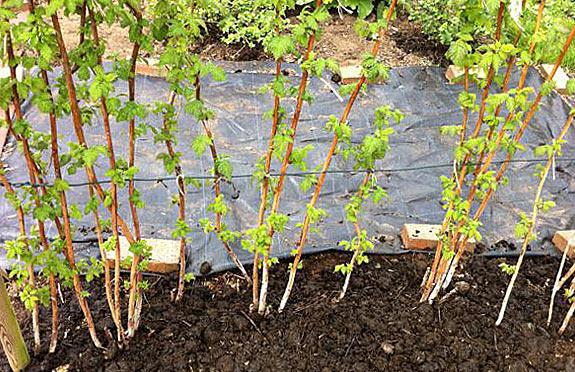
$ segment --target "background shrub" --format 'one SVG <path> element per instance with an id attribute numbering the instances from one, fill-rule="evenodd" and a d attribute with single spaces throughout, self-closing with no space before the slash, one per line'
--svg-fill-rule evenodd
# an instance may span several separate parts
<path id="1" fill-rule="evenodd" d="M 546 33 L 547 38 L 545 43 L 539 43 L 535 52 L 535 57 L 543 63 L 553 63 L 559 55 L 567 35 L 575 22 L 575 1 L 571 0 L 555 0 L 546 2 L 546 4 L 543 22 L 543 27 Z M 525 13 L 523 19 L 524 27 L 527 33 L 531 34 L 535 25 L 536 13 L 537 9 L 534 3 Z M 570 48 L 563 62 L 563 66 L 571 70 L 575 70 L 575 48 Z"/>
<path id="2" fill-rule="evenodd" d="M 227 44 L 245 43 L 250 47 L 263 44 L 266 38 L 270 37 L 273 33 L 274 8 L 272 2 L 259 0 L 221 0 L 219 1 L 210 1 L 211 5 L 205 8 L 206 18 L 209 23 L 215 24 L 222 34 L 221 41 Z"/>
<path id="3" fill-rule="evenodd" d="M 446 46 L 450 46 L 458 37 L 459 32 L 471 35 L 476 39 L 492 34 L 493 20 L 497 11 L 499 0 L 403 0 L 401 4 L 408 13 L 410 21 L 420 24 L 423 33 L 431 39 L 437 41 Z M 575 21 L 575 0 L 551 0 L 546 2 L 543 25 L 548 38 L 546 42 L 538 45 L 535 55 L 537 59 L 544 63 L 552 63 L 557 57 L 565 40 L 567 34 Z M 539 0 L 528 0 L 528 4 L 522 16 L 522 26 L 526 34 L 532 34 L 535 22 Z M 575 70 L 575 50 L 571 48 L 562 64 L 569 69 Z M 514 32 L 505 35 L 509 43 L 515 35 Z M 530 41 L 523 40 L 524 46 Z"/>

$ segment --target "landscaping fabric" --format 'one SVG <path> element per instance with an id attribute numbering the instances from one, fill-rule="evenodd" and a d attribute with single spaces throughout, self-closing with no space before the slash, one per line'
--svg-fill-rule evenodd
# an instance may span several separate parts
<path id="1" fill-rule="evenodd" d="M 391 137 L 391 149 L 385 160 L 377 165 L 379 183 L 389 192 L 389 200 L 378 206 L 367 204 L 361 218 L 361 225 L 376 242 L 375 253 L 402 253 L 399 231 L 404 223 L 441 223 L 444 213 L 441 203 L 441 183 L 439 177 L 453 172 L 453 150 L 457 139 L 440 135 L 440 126 L 460 124 L 462 113 L 457 100 L 463 86 L 447 84 L 443 69 L 436 67 L 406 67 L 391 70 L 389 81 L 383 85 L 370 85 L 355 103 L 349 121 L 353 128 L 353 139 L 357 141 L 370 132 L 374 111 L 378 106 L 387 105 L 404 112 L 405 118 Z M 204 81 L 202 93 L 207 106 L 216 112 L 216 118 L 209 121 L 219 153 L 230 157 L 235 176 L 232 184 L 223 183 L 223 192 L 231 210 L 224 220 L 231 230 L 245 230 L 256 225 L 261 188 L 250 177 L 257 161 L 266 151 L 271 123 L 261 116 L 273 106 L 271 94 L 259 94 L 257 89 L 273 80 L 273 65 L 265 62 L 222 63 L 228 74 L 225 82 Z M 571 108 L 554 92 L 543 100 L 522 141 L 526 148 L 508 170 L 509 184 L 497 190 L 482 218 L 483 252 L 488 255 L 515 255 L 514 227 L 522 211 L 530 213 L 538 179 L 533 176 L 538 162 L 534 161 L 533 148 L 550 142 L 559 132 Z M 215 234 L 205 235 L 197 223 L 201 217 L 214 218 L 206 209 L 213 199 L 211 172 L 213 165 L 209 153 L 198 159 L 191 149 L 192 138 L 204 132 L 201 125 L 181 110 L 176 148 L 181 154 L 184 175 L 202 177 L 199 188 L 189 185 L 187 193 L 187 218 L 193 229 L 188 248 L 188 270 L 197 274 L 202 263 L 208 262 L 213 272 L 234 267 Z M 158 154 L 166 151 L 164 143 L 155 144 L 150 130 L 137 141 L 136 165 L 139 169 L 137 185 L 146 207 L 139 210 L 142 237 L 170 238 L 179 212 L 171 200 L 178 191 L 173 175 L 166 173 Z M 336 156 L 330 169 L 337 172 L 328 174 L 318 205 L 328 211 L 328 217 L 318 225 L 318 231 L 310 235 L 304 250 L 308 253 L 337 248 L 339 241 L 353 237 L 353 226 L 346 221 L 344 207 L 357 188 L 364 174 L 350 172 L 352 164 Z M 546 184 L 545 199 L 555 201 L 557 207 L 539 217 L 537 239 L 531 246 L 531 254 L 555 254 L 549 242 L 555 230 L 573 228 L 575 135 L 572 131 L 567 134 L 561 158 L 556 159 L 555 171 Z M 313 104 L 304 106 L 296 138 L 296 146 L 314 145 L 307 158 L 311 170 L 322 163 L 332 139 L 332 134 L 323 129 L 331 114 L 340 117 L 347 99 L 341 101 L 335 93 L 339 87 L 326 75 L 324 79 L 312 78 L 308 89 L 315 97 Z M 290 215 L 291 221 L 284 233 L 275 235 L 272 254 L 283 258 L 289 255 L 299 235 L 297 224 L 302 221 L 313 189 L 303 193 L 297 185 L 303 176 L 293 175 L 287 178 L 279 212 Z M 98 256 L 92 215 L 74 222 L 76 247 L 79 257 Z M 168 84 L 160 78 L 139 76 L 136 81 L 138 102 L 152 103 L 160 99 L 168 100 Z M 10 181 L 16 184 L 29 181 L 24 160 L 12 138 L 5 147 L 3 156 Z M 0 201 L 0 240 L 13 239 L 18 233 L 16 213 L 3 197 Z M 87 187 L 73 185 L 86 181 L 84 170 L 80 170 L 74 175 L 64 175 L 72 185 L 67 194 L 71 203 L 77 203 L 81 210 L 89 198 Z M 112 123 L 116 156 L 128 157 L 128 122 Z M 35 128 L 49 134 L 48 116 L 25 102 L 25 115 Z M 102 121 L 96 114 L 90 125 L 85 125 L 88 145 L 105 144 Z M 67 151 L 67 142 L 76 141 L 70 119 L 64 117 L 58 121 L 61 151 Z M 127 222 L 131 222 L 127 194 L 125 189 L 119 193 L 120 213 Z M 539 87 L 543 80 L 534 69 L 528 73 L 527 86 Z M 101 157 L 95 167 L 101 181 L 106 179 L 107 159 Z M 295 65 L 285 65 L 285 72 L 296 83 L 300 72 Z M 243 262 L 250 262 L 252 255 L 242 250 L 238 242 L 232 245 Z M 159 115 L 145 118 L 147 124 L 158 128 L 162 125 Z M 289 118 L 294 108 L 294 99 L 284 99 Z M 118 81 L 115 92 L 126 93 L 128 84 Z M 47 231 L 52 238 L 56 233 L 56 227 L 48 222 Z M 510 86 L 516 86 L 519 74 L 514 74 Z M 274 162 L 272 172 L 279 171 L 279 163 Z M 101 213 L 108 218 L 109 213 L 101 206 Z M 475 119 L 472 115 L 469 126 L 474 127 Z"/>

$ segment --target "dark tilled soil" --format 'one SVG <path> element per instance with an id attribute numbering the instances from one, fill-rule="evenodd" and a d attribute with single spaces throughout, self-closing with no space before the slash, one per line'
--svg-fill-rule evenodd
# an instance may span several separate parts
<path id="1" fill-rule="evenodd" d="M 244 288 L 236 274 L 225 273 L 197 280 L 187 291 L 182 304 L 175 306 L 169 300 L 175 280 L 158 277 L 149 278 L 152 287 L 147 294 L 141 328 L 127 350 L 110 349 L 105 354 L 91 346 L 87 331 L 80 324 L 82 317 L 70 291 L 63 292 L 70 302 L 62 306 L 59 350 L 52 356 L 43 352 L 36 356 L 29 370 L 34 371 L 64 368 L 68 370 L 143 371 L 175 370 L 212 371 L 267 371 L 290 370 L 328 371 L 419 370 L 501 371 L 546 370 L 575 370 L 574 323 L 563 338 L 555 334 L 568 305 L 562 302 L 555 307 L 555 318 L 550 328 L 545 327 L 550 288 L 559 260 L 552 258 L 528 259 L 520 276 L 503 325 L 496 328 L 494 323 L 508 278 L 498 268 L 499 260 L 477 258 L 467 265 L 466 273 L 456 279 L 461 290 L 442 303 L 433 305 L 419 304 L 419 284 L 430 258 L 424 255 L 408 255 L 400 257 L 372 256 L 369 263 L 354 272 L 347 297 L 339 303 L 332 302 L 343 281 L 333 270 L 334 265 L 348 259 L 348 254 L 328 253 L 306 258 L 290 303 L 286 311 L 280 315 L 275 311 L 286 279 L 286 265 L 282 264 L 275 268 L 271 284 L 270 302 L 273 307 L 269 317 L 263 318 L 249 313 L 250 289 Z M 92 308 L 101 335 L 104 339 L 103 327 L 112 327 L 105 302 L 97 284 L 92 286 Z M 28 317 L 22 321 L 27 341 L 31 340 L 30 321 Z M 44 314 L 42 327 L 45 331 L 49 326 L 48 314 Z M 0 368 L 5 371 L 7 366 L 4 360 Z"/>

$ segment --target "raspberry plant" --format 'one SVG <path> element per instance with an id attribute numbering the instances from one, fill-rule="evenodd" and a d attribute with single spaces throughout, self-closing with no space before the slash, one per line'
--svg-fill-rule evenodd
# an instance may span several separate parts
<path id="1" fill-rule="evenodd" d="M 265 49 L 275 58 L 275 69 L 274 80 L 262 90 L 273 92 L 274 102 L 272 111 L 265 114 L 266 118 L 272 117 L 272 124 L 266 153 L 259 163 L 255 177 L 260 184 L 261 198 L 258 214 L 257 228 L 249 231 L 248 234 L 253 240 L 243 239 L 242 244 L 246 249 L 254 254 L 252 273 L 252 310 L 258 308 L 259 302 L 259 283 L 260 255 L 265 252 L 265 247 L 272 244 L 266 233 L 265 224 L 266 211 L 270 202 L 269 197 L 270 188 L 276 185 L 269 175 L 273 156 L 279 157 L 276 148 L 276 138 L 280 126 L 282 131 L 286 131 L 284 120 L 286 115 L 285 110 L 280 104 L 282 99 L 287 96 L 286 87 L 287 82 L 282 73 L 282 60 L 287 54 L 295 52 L 295 45 L 293 39 L 288 35 L 283 34 L 288 31 L 289 24 L 285 18 L 285 14 L 288 9 L 292 9 L 294 5 L 293 1 L 275 0 L 273 4 L 275 12 L 273 20 L 274 36 L 264 43 Z"/>
<path id="2" fill-rule="evenodd" d="M 276 231 L 283 232 L 289 219 L 287 215 L 279 213 L 280 201 L 288 167 L 291 162 L 294 166 L 305 167 L 303 159 L 306 151 L 295 149 L 295 138 L 304 101 L 310 102 L 312 98 L 307 89 L 308 81 L 310 74 L 321 75 L 325 66 L 335 68 L 333 61 L 317 58 L 313 52 L 314 45 L 321 32 L 320 24 L 328 19 L 329 15 L 326 5 L 317 0 L 313 9 L 304 8 L 298 17 L 299 23 L 291 29 L 291 34 L 279 34 L 282 25 L 278 25 L 278 33 L 272 38 L 267 46 L 276 60 L 276 78 L 271 88 L 274 93 L 274 102 L 272 131 L 277 131 L 272 137 L 274 142 L 268 149 L 266 157 L 266 164 L 263 168 L 263 175 L 260 171 L 260 177 L 264 179 L 268 176 L 269 169 L 268 165 L 271 160 L 272 155 L 277 154 L 281 159 L 280 175 L 274 182 L 274 186 L 271 207 L 265 222 L 263 215 L 265 211 L 261 205 L 267 202 L 267 191 L 262 194 L 262 201 L 260 205 L 260 216 L 257 227 L 246 232 L 248 239 L 243 239 L 243 247 L 263 257 L 261 281 L 261 285 L 257 307 L 260 314 L 264 314 L 267 308 L 267 300 L 270 265 L 275 261 L 271 256 L 273 237 Z M 277 67 L 277 62 L 285 54 L 295 49 L 296 44 L 306 49 L 301 59 L 302 75 L 297 89 L 286 89 L 296 96 L 296 103 L 289 127 L 283 125 L 280 121 L 284 115 L 279 102 L 286 90 L 285 80 L 278 78 Z M 277 3 L 278 20 L 285 11 L 281 9 L 282 3 Z M 257 281 L 255 279 L 253 307 L 255 308 L 255 296 Z M 258 270 L 258 257 L 254 261 L 254 270 Z"/>
<path id="3" fill-rule="evenodd" d="M 493 194 L 497 188 L 506 184 L 507 180 L 504 176 L 510 162 L 518 152 L 524 150 L 520 141 L 537 110 L 543 97 L 549 94 L 553 88 L 553 78 L 571 44 L 574 32 L 570 33 L 550 75 L 533 98 L 534 89 L 525 85 L 528 68 L 536 62 L 533 53 L 538 42 L 543 42 L 543 37 L 536 25 L 534 35 L 529 35 L 530 44 L 528 50 L 517 47 L 517 37 L 514 43 L 508 44 L 502 43 L 500 39 L 505 18 L 506 3 L 502 1 L 499 8 L 494 39 L 492 43 L 481 46 L 474 52 L 463 36 L 451 51 L 452 58 L 456 64 L 469 68 L 470 63 L 475 63 L 486 72 L 486 79 L 478 79 L 479 86 L 483 88 L 480 103 L 476 105 L 476 97 L 465 90 L 460 97 L 460 102 L 464 110 L 464 122 L 455 133 L 460 133 L 460 142 L 455 151 L 456 171 L 452 176 L 442 178 L 445 215 L 434 260 L 424 283 L 422 301 L 434 301 L 442 288 L 447 288 L 470 239 L 480 240 L 481 236 L 478 230 L 481 225 L 480 218 Z M 517 88 L 508 89 L 509 80 L 508 76 L 515 63 L 521 67 L 521 75 Z M 465 110 L 477 111 L 478 119 L 470 136 L 465 131 L 467 117 Z M 498 167 L 492 167 L 496 154 L 503 154 L 506 160 Z M 507 64 L 506 78 L 500 78 L 497 74 L 499 68 Z M 541 1 L 538 10 L 538 23 L 541 22 L 545 2 Z M 493 93 L 490 88 L 501 80 L 501 93 Z M 515 20 L 507 19 L 508 27 L 515 27 Z M 469 186 L 466 197 L 462 192 L 466 183 Z M 500 116 L 503 106 L 509 112 L 504 116 Z"/>
<path id="4" fill-rule="evenodd" d="M 511 274 L 511 278 L 502 303 L 496 325 L 500 325 L 503 319 L 508 302 L 530 242 L 536 239 L 536 224 L 539 213 L 546 213 L 556 205 L 552 200 L 545 200 L 543 196 L 543 188 L 547 179 L 549 172 L 554 165 L 556 157 L 561 155 L 561 147 L 564 142 L 564 138 L 572 124 L 575 113 L 573 109 L 564 124 L 560 133 L 550 144 L 540 146 L 534 149 L 535 156 L 546 156 L 547 159 L 544 165 L 539 165 L 534 175 L 540 179 L 537 187 L 531 214 L 529 217 L 524 213 L 519 214 L 521 218 L 515 229 L 516 237 L 523 240 L 519 257 L 516 264 L 507 267 L 507 272 Z M 560 331 L 562 333 L 569 321 L 566 317 L 566 322 Z M 556 291 L 554 286 L 552 298 Z M 549 316 L 553 313 L 550 309 Z"/>
<path id="5" fill-rule="evenodd" d="M 398 125 L 403 117 L 399 110 L 392 111 L 389 106 L 382 106 L 375 111 L 374 128 L 374 133 L 363 138 L 362 142 L 354 146 L 351 143 L 350 138 L 343 138 L 344 145 L 349 147 L 342 150 L 342 154 L 345 159 L 351 156 L 355 159 L 354 169 L 364 171 L 365 175 L 356 193 L 345 207 L 347 220 L 354 225 L 356 236 L 349 241 L 342 241 L 338 244 L 346 250 L 353 252 L 350 262 L 346 264 L 340 264 L 335 267 L 335 271 L 344 275 L 345 279 L 343 287 L 338 298 L 340 301 L 345 296 L 354 266 L 368 262 L 367 252 L 375 247 L 369 239 L 367 231 L 361 228 L 359 219 L 361 210 L 365 202 L 370 198 L 376 205 L 388 196 L 386 191 L 377 184 L 377 177 L 374 171 L 376 162 L 383 159 L 390 148 L 389 137 L 394 131 L 390 124 L 391 117 Z"/>
<path id="6" fill-rule="evenodd" d="M 205 233 L 215 233 L 222 243 L 229 256 L 249 282 L 250 278 L 229 244 L 239 237 L 240 233 L 229 230 L 222 219 L 229 212 L 221 190 L 221 182 L 231 182 L 232 166 L 228 156 L 218 154 L 214 137 L 207 122 L 215 117 L 215 113 L 207 107 L 201 97 L 201 79 L 210 75 L 215 82 L 225 80 L 224 70 L 209 62 L 202 62 L 197 55 L 189 55 L 188 47 L 201 36 L 204 25 L 197 9 L 190 7 L 187 1 L 177 2 L 158 1 L 155 5 L 154 36 L 166 43 L 165 49 L 160 57 L 159 64 L 168 71 L 167 80 L 170 84 L 171 95 L 168 103 L 157 104 L 156 112 L 164 111 L 163 128 L 154 130 L 156 134 L 155 141 L 165 141 L 168 152 L 159 154 L 167 171 L 177 175 L 179 216 L 173 235 L 174 238 L 179 238 L 181 243 L 179 284 L 175 299 L 179 301 L 183 294 L 184 282 L 191 277 L 185 273 L 185 258 L 186 236 L 191 230 L 185 218 L 185 205 L 186 183 L 194 183 L 184 176 L 181 165 L 181 154 L 175 150 L 178 112 L 174 105 L 178 96 L 181 100 L 181 105 L 185 112 L 192 115 L 201 126 L 204 133 L 195 137 L 190 147 L 197 156 L 202 156 L 209 147 L 213 163 L 214 186 L 215 200 L 208 206 L 208 210 L 214 213 L 216 220 L 202 219 L 198 221 Z"/>
<path id="7" fill-rule="evenodd" d="M 301 256 L 304 248 L 311 225 L 316 224 L 326 215 L 325 211 L 316 207 L 326 176 L 328 170 L 340 140 L 344 143 L 350 139 L 352 130 L 348 122 L 348 117 L 355 101 L 360 91 L 366 82 L 373 82 L 377 80 L 385 80 L 388 75 L 388 70 L 382 63 L 377 60 L 377 55 L 382 43 L 382 39 L 389 26 L 397 1 L 392 0 L 385 19 L 377 22 L 374 28 L 376 32 L 371 32 L 367 34 L 370 36 L 377 35 L 374 45 L 370 54 L 365 57 L 362 64 L 362 76 L 353 88 L 343 113 L 339 120 L 333 116 L 326 125 L 326 129 L 334 134 L 329 151 L 322 166 L 318 179 L 314 181 L 315 187 L 313 195 L 306 207 L 306 214 L 303 222 L 300 226 L 301 230 L 301 234 L 296 248 L 293 252 L 295 256 L 293 262 L 290 267 L 290 272 L 287 285 L 279 307 L 280 313 L 285 308 L 293 287 L 296 273 L 300 265 Z M 374 31 L 370 26 L 367 30 Z"/>

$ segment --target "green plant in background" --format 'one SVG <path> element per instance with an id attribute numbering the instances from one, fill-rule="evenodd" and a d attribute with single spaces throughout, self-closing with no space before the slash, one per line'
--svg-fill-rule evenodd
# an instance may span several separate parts
<path id="1" fill-rule="evenodd" d="M 474 40 L 474 44 L 479 44 L 486 38 L 493 34 L 493 20 L 497 11 L 498 0 L 402 0 L 401 4 L 406 10 L 409 16 L 409 20 L 421 25 L 423 33 L 431 39 L 449 47 L 463 34 L 468 35 Z M 548 0 L 546 4 L 546 10 L 541 28 L 545 35 L 546 42 L 538 44 L 534 52 L 535 58 L 543 63 L 553 63 L 558 57 L 565 35 L 575 23 L 575 3 L 571 0 Z M 535 26 L 539 1 L 535 0 L 517 0 L 517 4 L 522 3 L 524 9 L 521 13 L 520 28 L 528 35 L 532 35 Z M 569 69 L 575 69 L 575 51 L 569 50 L 561 65 Z M 517 27 L 508 27 L 503 40 L 509 42 L 514 39 L 517 33 Z M 528 40 L 522 38 L 520 47 L 526 48 L 529 44 Z"/>
<path id="2" fill-rule="evenodd" d="M 226 0 L 219 2 L 210 2 L 209 6 L 205 6 L 199 11 L 205 14 L 206 23 L 212 25 L 221 33 L 221 41 L 227 44 L 244 44 L 251 48 L 262 45 L 269 53 L 269 48 L 266 47 L 274 36 L 276 24 L 276 12 L 274 1 L 266 0 Z M 341 0 L 332 4 L 341 12 L 355 13 L 361 20 L 375 13 L 380 16 L 390 1 L 366 0 Z M 297 10 L 313 4 L 315 0 L 297 0 L 289 7 L 289 11 L 295 13 Z M 284 15 L 286 25 L 290 25 L 290 19 Z"/>
<path id="3" fill-rule="evenodd" d="M 558 57 L 564 41 L 564 36 L 575 24 L 575 3 L 571 0 L 548 0 L 546 3 L 546 9 L 541 26 L 542 33 L 545 37 L 545 43 L 538 43 L 534 52 L 535 58 L 543 63 L 552 64 Z M 523 13 L 521 24 L 527 34 L 532 34 L 536 23 L 537 11 L 537 1 L 528 1 L 525 9 Z M 569 49 L 561 65 L 568 69 L 575 70 L 575 49 Z"/>
<path id="4" fill-rule="evenodd" d="M 476 40 L 486 35 L 491 35 L 493 30 L 493 15 L 496 14 L 499 2 L 496 0 L 401 0 L 400 3 L 408 12 L 410 21 L 420 24 L 422 28 L 422 32 L 433 40 L 439 42 L 444 45 L 448 46 L 457 39 L 459 33 L 464 33 L 470 35 Z"/>
<path id="5" fill-rule="evenodd" d="M 264 0 L 225 0 L 204 9 L 208 20 L 214 22 L 222 33 L 222 41 L 227 44 L 232 44 L 241 43 L 246 45 L 251 48 L 260 45 L 266 44 L 273 35 L 275 27 L 275 9 L 272 1 Z"/>
<path id="6" fill-rule="evenodd" d="M 342 0 L 337 2 L 338 11 L 344 10 L 349 13 L 352 11 L 354 11 L 359 19 L 364 19 L 371 15 L 375 13 L 378 18 L 386 17 L 384 13 L 387 8 L 391 2 L 390 0 Z"/>

